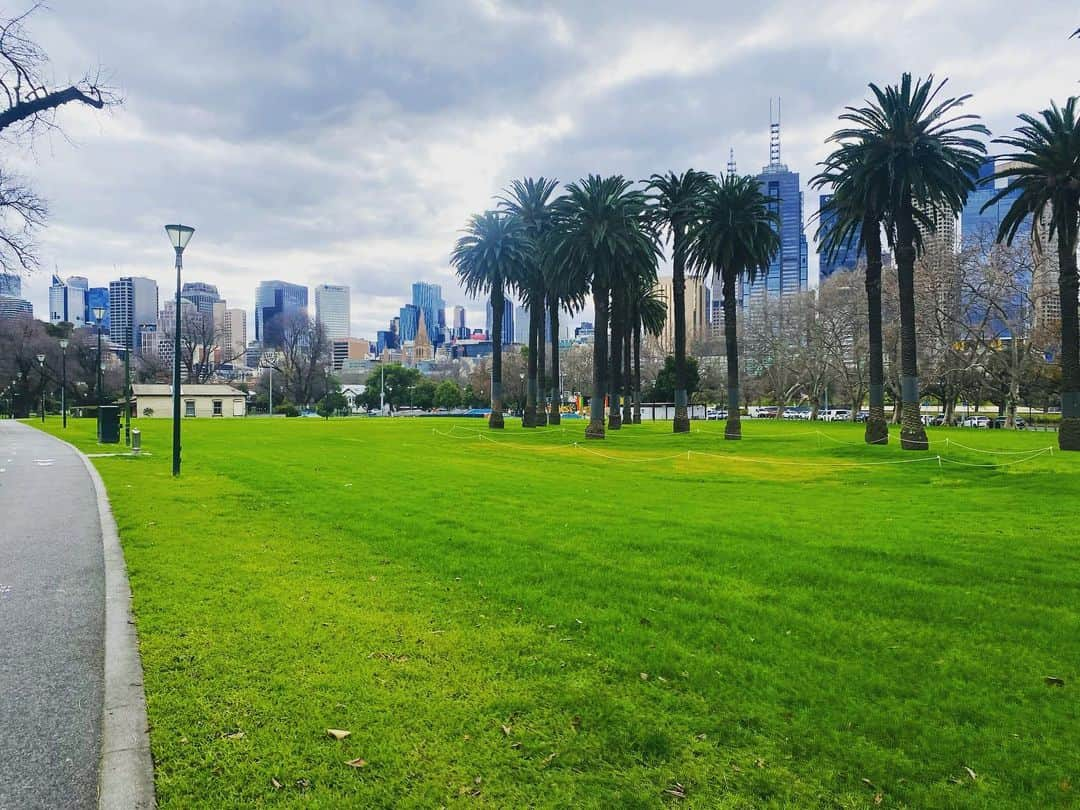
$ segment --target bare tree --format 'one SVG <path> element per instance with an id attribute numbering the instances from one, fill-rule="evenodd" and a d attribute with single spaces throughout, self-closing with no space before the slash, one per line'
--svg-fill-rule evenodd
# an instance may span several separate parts
<path id="1" fill-rule="evenodd" d="M 61 131 L 56 121 L 56 110 L 65 104 L 78 103 L 101 109 L 120 104 L 122 99 L 104 82 L 100 69 L 88 72 L 78 81 L 66 86 L 53 86 L 49 78 L 50 64 L 47 54 L 26 34 L 25 23 L 31 15 L 43 7 L 43 3 L 37 1 L 26 11 L 13 17 L 0 19 L 0 101 L 7 104 L 0 112 L 0 138 L 16 143 L 33 140 L 40 131 Z M 0 170 L 0 267 L 9 272 L 29 272 L 38 266 L 33 231 L 45 223 L 48 207 L 22 180 L 8 172 Z"/>
<path id="2" fill-rule="evenodd" d="M 303 310 L 275 316 L 274 332 L 280 335 L 281 343 L 271 364 L 275 373 L 280 375 L 282 390 L 286 398 L 298 405 L 310 405 L 325 394 L 329 375 L 327 370 L 331 362 L 331 343 L 328 339 L 323 325 L 311 318 Z"/>
<path id="3" fill-rule="evenodd" d="M 830 369 L 829 378 L 836 386 L 839 399 L 851 405 L 850 418 L 854 420 L 869 390 L 869 338 L 866 296 L 863 292 L 865 284 L 865 269 L 861 267 L 855 270 L 837 273 L 823 280 L 819 288 L 817 301 L 819 337 L 826 361 Z"/>

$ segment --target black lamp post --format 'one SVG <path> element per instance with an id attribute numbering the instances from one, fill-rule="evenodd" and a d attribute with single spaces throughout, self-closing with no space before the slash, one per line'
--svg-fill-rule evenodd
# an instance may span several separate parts
<path id="1" fill-rule="evenodd" d="M 45 421 L 45 376 L 44 367 L 45 355 L 42 353 L 38 353 L 36 357 L 39 363 L 39 368 L 41 379 L 40 386 L 41 390 L 40 419 L 43 424 Z"/>
<path id="2" fill-rule="evenodd" d="M 101 439 L 101 427 L 102 423 L 101 416 L 103 377 L 102 371 L 103 369 L 102 348 L 101 337 L 103 328 L 102 324 L 105 312 L 105 308 L 100 306 L 92 308 L 92 314 L 94 317 L 97 327 L 97 381 L 96 388 L 97 410 L 97 438 L 100 443 Z"/>
<path id="3" fill-rule="evenodd" d="M 194 231 L 194 227 L 178 224 L 165 225 L 166 231 L 175 252 L 176 283 L 175 298 L 175 313 L 173 359 L 173 443 L 172 476 L 178 476 L 180 472 L 180 399 L 181 395 L 180 364 L 181 314 L 181 286 L 182 254 Z"/>
<path id="4" fill-rule="evenodd" d="M 66 393 L 66 387 L 67 383 L 66 372 L 66 351 L 70 341 L 66 338 L 62 338 L 58 341 L 62 351 L 62 376 L 61 399 L 61 408 L 62 412 L 63 428 L 67 428 Z"/>

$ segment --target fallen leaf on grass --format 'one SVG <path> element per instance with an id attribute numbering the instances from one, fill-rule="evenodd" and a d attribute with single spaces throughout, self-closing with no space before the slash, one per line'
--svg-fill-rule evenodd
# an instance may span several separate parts
<path id="1" fill-rule="evenodd" d="M 511 743 L 510 747 L 513 749 L 520 749 L 522 745 L 520 742 L 516 742 Z"/>
<path id="2" fill-rule="evenodd" d="M 501 725 L 501 730 L 504 735 L 508 737 L 511 733 L 511 728 L 506 724 Z"/>
<path id="3" fill-rule="evenodd" d="M 326 731 L 327 735 L 338 741 L 342 740 L 351 735 L 351 732 L 347 730 L 328 728 Z"/>
<path id="4" fill-rule="evenodd" d="M 685 798 L 686 796 L 685 788 L 681 783 L 675 782 L 668 788 L 664 792 L 677 798 Z"/>
<path id="5" fill-rule="evenodd" d="M 1065 683 L 1064 679 L 1054 676 L 1045 676 L 1043 681 L 1049 686 L 1065 687 Z"/>
<path id="6" fill-rule="evenodd" d="M 760 758 L 759 758 L 755 760 L 755 762 L 756 767 L 764 769 L 766 765 L 766 764 L 764 760 Z"/>
<path id="7" fill-rule="evenodd" d="M 873 799 L 873 803 L 876 805 L 881 805 L 884 797 L 882 793 L 876 793 Z"/>
<path id="8" fill-rule="evenodd" d="M 964 766 L 965 771 L 973 782 L 977 779 L 977 775 L 970 767 Z"/>
<path id="9" fill-rule="evenodd" d="M 699 741 L 705 741 L 707 737 L 705 733 L 700 733 L 695 736 L 695 738 Z"/>
<path id="10" fill-rule="evenodd" d="M 238 731 L 232 734 L 224 735 L 229 739 L 241 739 L 245 737 L 245 733 L 242 731 Z"/>
<path id="11" fill-rule="evenodd" d="M 353 760 L 347 761 L 345 764 L 355 768 L 364 768 L 368 763 L 362 758 L 358 758 Z"/>
<path id="12" fill-rule="evenodd" d="M 545 767 L 551 763 L 558 755 L 558 752 L 553 752 L 542 760 L 541 767 Z"/>
<path id="13" fill-rule="evenodd" d="M 279 790 L 284 786 L 280 781 L 275 778 L 271 778 L 271 782 L 274 789 Z"/>
<path id="14" fill-rule="evenodd" d="M 644 672 L 639 672 L 639 676 L 642 681 L 646 681 L 650 678 L 649 677 L 648 673 Z"/>
<path id="15" fill-rule="evenodd" d="M 872 781 L 868 778 L 865 778 L 865 777 L 860 780 L 867 786 L 872 788 L 876 788 L 876 787 Z"/>

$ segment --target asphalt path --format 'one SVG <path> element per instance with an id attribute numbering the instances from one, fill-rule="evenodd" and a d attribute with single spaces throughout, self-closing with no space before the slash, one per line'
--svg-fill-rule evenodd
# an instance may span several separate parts
<path id="1" fill-rule="evenodd" d="M 103 704 L 105 581 L 101 528 L 93 483 L 80 457 L 66 445 L 37 430 L 8 420 L 0 420 L 0 809 L 96 808 Z"/>

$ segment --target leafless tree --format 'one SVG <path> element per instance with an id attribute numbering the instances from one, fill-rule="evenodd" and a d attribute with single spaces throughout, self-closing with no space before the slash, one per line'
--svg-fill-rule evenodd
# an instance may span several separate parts
<path id="1" fill-rule="evenodd" d="M 275 375 L 275 383 L 280 380 L 281 390 L 287 399 L 298 405 L 309 405 L 317 401 L 325 392 L 329 374 L 327 370 L 331 362 L 331 343 L 328 339 L 323 325 L 311 318 L 303 311 L 282 314 L 275 317 L 274 332 L 280 335 L 281 343 L 271 363 Z"/>

